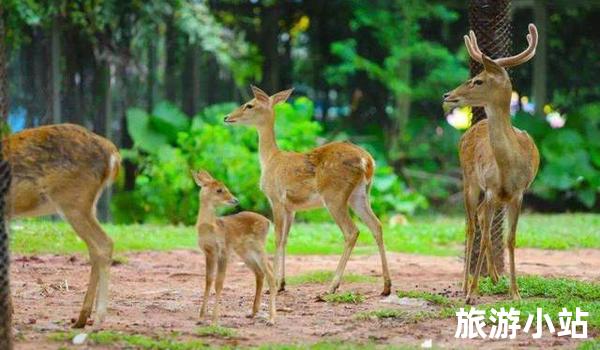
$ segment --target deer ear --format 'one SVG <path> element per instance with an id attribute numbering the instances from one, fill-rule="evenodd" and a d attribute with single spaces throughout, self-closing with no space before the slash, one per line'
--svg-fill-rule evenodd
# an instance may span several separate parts
<path id="1" fill-rule="evenodd" d="M 290 89 L 284 90 L 277 93 L 271 96 L 271 101 L 272 105 L 276 105 L 277 103 L 284 102 L 290 97 L 294 89 L 292 88 Z"/>
<path id="2" fill-rule="evenodd" d="M 269 102 L 269 96 L 264 91 L 257 87 L 253 85 L 251 85 L 251 88 L 254 96 L 256 100 L 262 103 L 268 104 Z"/>
<path id="3" fill-rule="evenodd" d="M 485 70 L 490 73 L 497 74 L 504 74 L 503 72 L 503 68 L 499 65 L 493 60 L 491 58 L 484 54 L 482 54 L 482 59 L 484 67 Z"/>
<path id="4" fill-rule="evenodd" d="M 213 180 L 212 176 L 206 171 L 202 170 L 198 170 L 200 171 L 194 172 L 192 170 L 192 175 L 197 185 L 201 187 L 205 185 Z"/>

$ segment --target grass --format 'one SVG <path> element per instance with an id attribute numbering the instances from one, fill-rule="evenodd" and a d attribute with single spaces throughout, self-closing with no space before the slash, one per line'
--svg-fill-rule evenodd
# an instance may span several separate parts
<path id="1" fill-rule="evenodd" d="M 439 313 L 432 312 L 428 311 L 423 311 L 411 312 L 404 310 L 389 308 L 384 308 L 380 309 L 372 310 L 367 311 L 359 312 L 354 315 L 354 319 L 361 321 L 372 320 L 379 319 L 377 320 L 388 319 L 397 319 L 406 322 L 414 323 L 428 319 L 432 318 L 439 317 Z"/>
<path id="2" fill-rule="evenodd" d="M 134 335 L 125 333 L 108 331 L 101 331 L 96 333 L 90 333 L 87 340 L 88 344 L 97 345 L 118 345 L 127 348 L 159 350 L 186 350 L 209 349 L 219 350 L 232 349 L 241 349 L 244 347 L 232 346 L 218 346 L 206 344 L 193 339 L 179 340 L 172 336 L 159 339 L 141 335 Z M 249 348 L 247 349 L 262 350 L 360 350 L 414 349 L 419 348 L 414 346 L 391 346 L 379 345 L 370 342 L 364 343 L 357 343 L 337 341 L 324 341 L 312 344 L 272 344 Z M 50 335 L 48 339 L 58 342 L 71 342 L 72 338 L 78 333 L 74 332 L 58 332 Z"/>
<path id="3" fill-rule="evenodd" d="M 600 215 L 588 214 L 561 214 L 557 215 L 525 214 L 520 220 L 516 246 L 550 249 L 600 248 Z M 444 256 L 457 255 L 461 253 L 464 239 L 464 219 L 460 217 L 419 217 L 412 219 L 408 225 L 392 228 L 386 226 L 384 234 L 387 250 L 391 251 Z M 68 254 L 87 251 L 83 242 L 75 235 L 69 225 L 61 221 L 55 222 L 48 220 L 25 220 L 12 223 L 11 247 L 14 252 L 22 254 L 34 254 L 45 253 Z M 120 225 L 104 224 L 104 228 L 115 241 L 115 252 L 151 250 L 193 249 L 198 246 L 194 228 L 182 226 L 132 225 Z M 287 249 L 288 254 L 340 254 L 343 249 L 343 239 L 338 227 L 332 222 L 326 223 L 295 223 L 289 237 Z M 362 224 L 361 231 L 354 254 L 371 254 L 376 252 L 376 246 L 372 237 Z M 270 233 L 267 248 L 270 252 L 274 252 L 274 236 Z"/>
<path id="4" fill-rule="evenodd" d="M 361 303 L 365 301 L 365 296 L 351 292 L 346 292 L 344 293 L 340 293 L 328 294 L 323 296 L 323 300 L 329 303 L 338 303 L 357 304 Z"/>
<path id="5" fill-rule="evenodd" d="M 237 337 L 237 333 L 234 329 L 220 326 L 210 325 L 212 326 L 207 326 L 201 327 L 196 330 L 196 334 L 203 337 L 210 336 L 218 337 L 223 338 L 233 338 Z"/>
<path id="6" fill-rule="evenodd" d="M 329 271 L 317 270 L 298 275 L 288 276 L 286 278 L 286 284 L 290 285 L 313 284 L 322 284 L 331 282 L 334 276 L 334 271 Z M 343 275 L 343 281 L 350 283 L 369 283 L 376 282 L 378 278 L 371 276 L 356 274 L 348 273 Z"/>
<path id="7" fill-rule="evenodd" d="M 577 350 L 599 350 L 600 348 L 600 339 L 593 339 L 582 342 L 577 348 Z"/>
<path id="8" fill-rule="evenodd" d="M 166 337 L 162 336 L 151 337 L 138 334 L 129 334 L 120 332 L 106 331 L 101 331 L 88 334 L 87 342 L 94 345 L 106 345 L 117 344 L 129 348 L 156 350 L 187 350 L 206 349 L 207 345 L 201 341 L 195 340 L 180 341 L 171 336 Z M 48 337 L 52 340 L 59 342 L 70 342 L 77 333 L 72 331 L 70 332 L 61 332 L 52 334 Z"/>
<path id="9" fill-rule="evenodd" d="M 446 297 L 441 295 L 423 291 L 397 291 L 397 295 L 400 297 L 417 298 L 422 299 L 434 304 L 442 306 L 447 306 L 454 305 L 454 302 L 450 299 Z"/>

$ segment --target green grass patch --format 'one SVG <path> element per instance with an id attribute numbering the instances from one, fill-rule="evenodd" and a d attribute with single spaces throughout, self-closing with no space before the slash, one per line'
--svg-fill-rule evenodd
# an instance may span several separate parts
<path id="1" fill-rule="evenodd" d="M 517 276 L 517 282 L 519 289 L 520 295 L 525 298 L 530 297 L 555 298 L 566 299 L 580 299 L 586 301 L 600 300 L 600 283 L 586 282 L 563 278 L 546 278 L 538 276 Z M 481 295 L 506 295 L 509 291 L 509 279 L 506 277 L 502 277 L 495 286 L 490 278 L 486 277 L 481 280 L 479 284 L 479 290 Z"/>
<path id="2" fill-rule="evenodd" d="M 397 291 L 397 295 L 402 298 L 402 297 L 415 298 L 422 299 L 434 304 L 442 306 L 448 306 L 456 304 L 452 300 L 446 297 L 441 295 L 423 291 Z"/>
<path id="3" fill-rule="evenodd" d="M 600 339 L 590 339 L 592 340 L 587 340 L 579 344 L 579 347 L 578 345 L 577 350 L 600 350 Z"/>
<path id="4" fill-rule="evenodd" d="M 363 295 L 351 292 L 346 292 L 344 293 L 340 293 L 328 294 L 323 296 L 323 300 L 330 303 L 340 303 L 357 304 L 361 303 L 365 301 L 365 297 Z"/>
<path id="5" fill-rule="evenodd" d="M 196 340 L 180 341 L 171 336 L 160 336 L 152 337 L 136 334 L 128 334 L 119 332 L 107 331 L 101 331 L 99 332 L 89 333 L 87 339 L 87 344 L 98 345 L 116 345 L 129 348 L 159 350 L 190 350 L 203 349 L 208 348 L 206 344 L 200 341 Z M 79 332 L 60 332 L 49 335 L 49 339 L 60 342 L 71 342 L 73 338 Z"/>
<path id="6" fill-rule="evenodd" d="M 314 284 L 322 284 L 331 282 L 334 276 L 334 271 L 328 271 L 316 270 L 303 274 L 290 276 L 286 277 L 286 283 L 289 285 Z M 356 274 L 348 273 L 343 276 L 343 281 L 349 283 L 371 283 L 377 281 L 377 278 L 371 276 Z"/>
<path id="7" fill-rule="evenodd" d="M 378 309 L 376 310 L 372 310 L 360 312 L 354 315 L 354 319 L 359 320 L 387 319 L 407 319 L 409 314 L 408 312 L 403 310 L 397 309 Z"/>
<path id="8" fill-rule="evenodd" d="M 517 237 L 517 247 L 526 247 L 552 249 L 600 248 L 600 214 L 559 214 L 553 215 L 525 214 L 520 219 Z M 464 241 L 464 217 L 429 216 L 412 218 L 409 224 L 393 228 L 384 226 L 384 239 L 388 251 L 415 253 L 429 255 L 451 256 L 461 254 Z M 12 222 L 11 247 L 13 252 L 21 254 L 33 254 L 46 253 L 67 254 L 86 251 L 84 242 L 76 236 L 68 224 L 61 221 L 53 221 L 46 219 L 16 221 Z M 145 225 L 123 225 L 103 224 L 104 229 L 115 240 L 115 252 L 151 250 L 196 249 L 198 244 L 194 227 L 143 224 Z M 287 253 L 296 255 L 307 254 L 341 254 L 343 247 L 343 237 L 338 227 L 333 222 L 317 223 L 305 223 L 297 222 L 292 227 L 288 242 Z M 360 233 L 354 254 L 374 254 L 377 250 L 373 237 L 364 225 L 359 225 Z M 274 252 L 274 235 L 270 233 L 267 244 L 268 251 Z"/>
<path id="9" fill-rule="evenodd" d="M 343 341 L 325 341 L 312 344 L 280 344 L 266 345 L 256 348 L 259 350 L 385 350 L 392 349 L 397 350 L 420 349 L 418 346 L 402 345 L 382 345 L 369 342 L 367 343 L 354 343 Z"/>
<path id="10" fill-rule="evenodd" d="M 223 338 L 232 338 L 237 337 L 237 333 L 234 329 L 215 325 L 210 325 L 212 326 L 207 326 L 201 327 L 196 330 L 196 334 L 203 337 L 210 336 L 218 337 Z"/>

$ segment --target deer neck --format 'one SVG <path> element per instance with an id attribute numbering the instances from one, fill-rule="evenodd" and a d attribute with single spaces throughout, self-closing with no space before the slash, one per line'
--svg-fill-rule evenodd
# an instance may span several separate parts
<path id="1" fill-rule="evenodd" d="M 274 128 L 274 121 L 258 127 L 259 144 L 258 148 L 261 166 L 261 169 L 265 167 L 270 158 L 280 151 L 276 140 Z"/>
<path id="2" fill-rule="evenodd" d="M 510 120 L 510 101 L 502 101 L 504 102 L 491 105 L 485 107 L 485 111 L 488 118 L 488 125 L 489 139 L 494 156 L 499 168 L 510 167 L 518 158 L 518 140 Z"/>
<path id="3" fill-rule="evenodd" d="M 216 213 L 216 209 L 213 203 L 207 199 L 201 198 L 201 203 L 199 208 L 196 226 L 199 226 L 203 224 L 214 225 L 217 219 Z"/>

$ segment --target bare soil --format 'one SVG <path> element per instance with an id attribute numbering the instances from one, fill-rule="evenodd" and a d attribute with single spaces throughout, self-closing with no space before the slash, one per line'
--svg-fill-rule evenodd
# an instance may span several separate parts
<path id="1" fill-rule="evenodd" d="M 237 336 L 231 339 L 212 337 L 200 338 L 208 344 L 250 346 L 265 344 L 313 343 L 321 341 L 367 342 L 418 346 L 427 339 L 432 339 L 434 346 L 450 348 L 575 348 L 578 342 L 566 337 L 556 337 L 546 332 L 540 341 L 532 339 L 530 334 L 522 334 L 515 340 L 455 340 L 456 318 L 423 321 L 416 323 L 396 319 L 359 321 L 354 317 L 357 312 L 387 308 L 397 308 L 415 311 L 415 307 L 382 303 L 380 294 L 382 283 L 342 283 L 340 291 L 352 291 L 366 296 L 366 302 L 359 304 L 333 304 L 316 301 L 316 297 L 327 290 L 325 284 L 309 284 L 289 286 L 278 298 L 278 315 L 275 326 L 267 326 L 264 317 L 249 319 L 244 317 L 250 310 L 254 287 L 254 276 L 241 262 L 234 260 L 229 267 L 223 297 L 221 326 L 235 328 Z M 125 262 L 112 267 L 110 314 L 100 329 L 153 336 L 167 335 L 176 330 L 181 339 L 197 338 L 198 312 L 204 280 L 204 258 L 200 252 L 183 250 L 168 252 L 149 252 L 126 254 Z M 17 349 L 55 349 L 66 344 L 47 339 L 52 332 L 69 330 L 73 318 L 77 316 L 84 294 L 89 272 L 88 258 L 81 256 L 42 255 L 38 256 L 14 256 L 12 266 L 12 289 L 15 313 L 14 319 L 17 336 Z M 462 262 L 458 257 L 437 257 L 390 253 L 389 258 L 394 290 L 423 290 L 435 292 L 448 289 L 459 298 Z M 600 281 L 600 250 L 552 251 L 519 248 L 516 254 L 519 274 L 533 274 L 551 277 L 561 276 L 583 280 Z M 289 256 L 286 267 L 288 276 L 302 274 L 316 270 L 334 270 L 339 256 Z M 348 263 L 346 272 L 380 277 L 380 268 L 378 256 L 355 256 Z M 434 305 L 416 306 L 419 310 L 436 310 Z M 118 345 L 105 345 L 92 348 L 118 348 Z M 267 295 L 263 299 L 263 314 L 266 310 Z M 501 299 L 502 295 L 484 300 Z M 208 325 L 208 319 L 199 324 Z"/>

